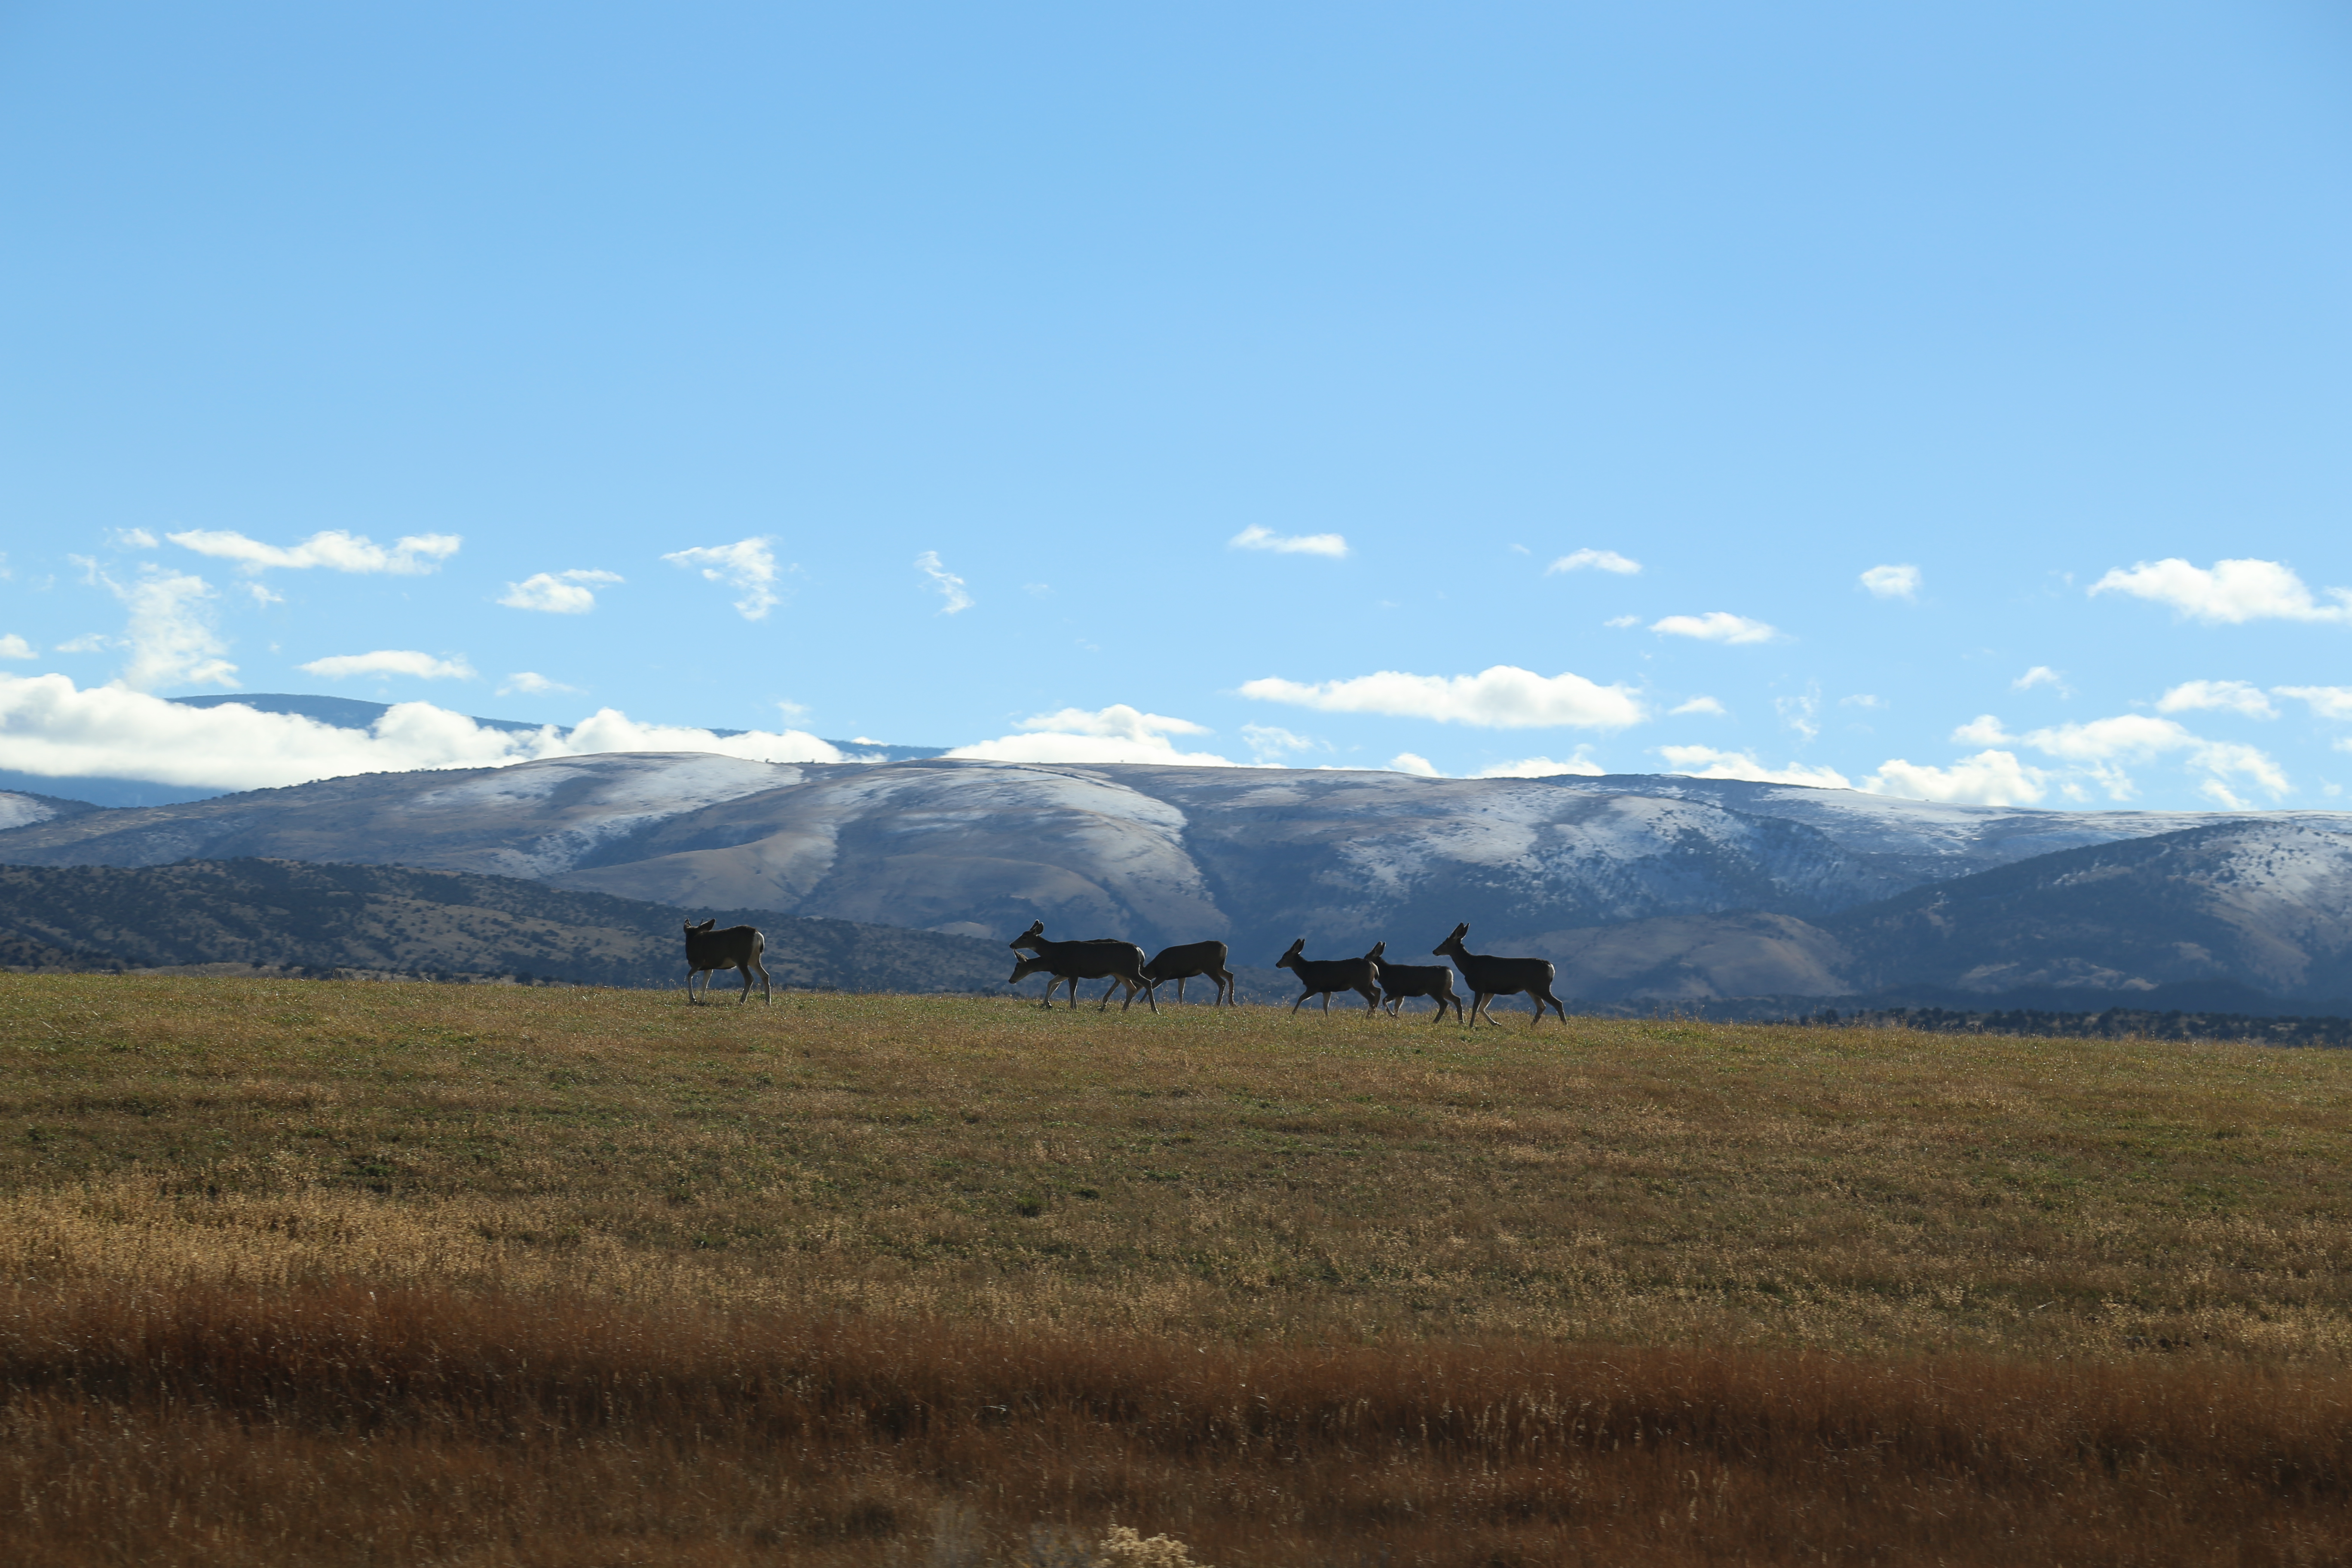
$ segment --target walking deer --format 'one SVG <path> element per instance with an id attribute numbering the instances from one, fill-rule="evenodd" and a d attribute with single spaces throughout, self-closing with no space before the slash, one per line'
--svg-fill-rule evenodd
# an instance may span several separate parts
<path id="1" fill-rule="evenodd" d="M 704 975 L 703 998 L 707 1003 L 710 975 L 722 969 L 738 969 L 741 973 L 742 988 L 738 1005 L 747 1002 L 754 973 L 758 975 L 764 1005 L 770 1003 L 770 978 L 761 959 L 764 950 L 764 934 L 749 925 L 714 931 L 716 918 L 684 925 L 686 956 L 689 968 L 687 983 L 688 1003 L 696 1003 L 694 982 L 698 975 Z"/>
<path id="2" fill-rule="evenodd" d="M 1384 960 L 1385 942 L 1381 942 L 1366 955 L 1373 964 L 1388 1011 L 1394 1016 L 1401 1016 L 1402 1000 L 1424 995 L 1436 1001 L 1435 1021 L 1442 1023 L 1450 1004 L 1459 1021 L 1464 1022 L 1463 1005 L 1454 986 L 1454 971 L 1448 965 L 1415 966 L 1389 963 Z"/>
<path id="3" fill-rule="evenodd" d="M 1305 959 L 1302 955 L 1304 938 L 1297 939 L 1277 962 L 1276 967 L 1291 968 L 1305 989 L 1294 1004 L 1293 1016 L 1309 996 L 1321 995 L 1323 1012 L 1328 1014 L 1331 993 L 1350 990 L 1365 997 L 1369 1011 L 1377 1011 L 1381 1002 L 1374 965 L 1369 957 L 1323 961 Z"/>
<path id="4" fill-rule="evenodd" d="M 1098 1011 L 1106 1009 L 1110 990 L 1123 984 L 1127 989 L 1121 1010 L 1127 1011 L 1139 990 L 1145 995 L 1149 1008 L 1156 1014 L 1156 1004 L 1150 982 L 1143 976 L 1144 956 L 1141 949 L 1133 943 L 1109 939 L 1056 942 L 1043 938 L 1041 920 L 1007 945 L 1031 949 L 1031 956 L 1019 960 L 1008 984 L 1015 984 L 1037 973 L 1051 974 L 1044 1004 L 1049 1010 L 1055 988 L 1067 982 L 1072 1010 L 1077 1006 L 1077 981 L 1109 977 L 1115 984 L 1107 989 Z"/>
<path id="5" fill-rule="evenodd" d="M 1565 1009 L 1551 990 L 1556 972 L 1553 963 L 1538 958 L 1504 957 L 1472 953 L 1463 945 L 1469 927 L 1462 922 L 1432 953 L 1451 957 L 1475 995 L 1469 1019 L 1475 1023 L 1484 1012 L 1487 1022 L 1501 1026 L 1491 1016 L 1490 1004 L 1496 996 L 1528 993 L 1535 1008 L 1531 1028 L 1541 1020 L 1547 1005 L 1558 1012 L 1565 1024 Z"/>
<path id="6" fill-rule="evenodd" d="M 1150 960 L 1141 973 L 1153 986 L 1172 980 L 1177 986 L 1177 1002 L 1182 1003 L 1184 984 L 1188 978 L 1208 976 L 1217 988 L 1217 1000 L 1212 1004 L 1237 1005 L 1235 977 L 1227 966 L 1228 944 L 1216 940 L 1167 947 Z"/>

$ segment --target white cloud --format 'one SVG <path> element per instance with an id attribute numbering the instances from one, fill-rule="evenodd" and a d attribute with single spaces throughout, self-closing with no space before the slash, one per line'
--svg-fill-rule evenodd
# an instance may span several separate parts
<path id="1" fill-rule="evenodd" d="M 561 614 L 586 614 L 595 606 L 594 586 L 625 582 L 619 574 L 601 570 L 573 569 L 557 573 L 537 573 L 518 583 L 509 583 L 507 592 L 497 602 L 502 605 L 525 610 Z"/>
<path id="2" fill-rule="evenodd" d="M 2044 797 L 2048 776 L 2043 771 L 2021 763 L 2013 752 L 1988 749 L 1946 768 L 1911 763 L 1902 759 L 1890 759 L 1858 786 L 1865 792 L 1937 802 L 1998 805 L 2033 805 Z"/>
<path id="3" fill-rule="evenodd" d="M 2045 685 L 2055 688 L 2062 697 L 2072 696 L 2071 689 L 2066 686 L 2060 673 L 2046 666 L 2036 665 L 2011 682 L 2011 689 L 2021 691 L 2028 690 Z"/>
<path id="4" fill-rule="evenodd" d="M 533 671 L 522 671 L 509 675 L 497 689 L 496 695 L 525 694 L 575 693 L 581 689 L 563 684 Z"/>
<path id="5" fill-rule="evenodd" d="M 17 659 L 31 659 L 38 657 L 33 646 L 19 634 L 0 635 L 0 658 Z"/>
<path id="6" fill-rule="evenodd" d="M 1863 572 L 1859 578 L 1860 584 L 1874 595 L 1882 598 L 1915 598 L 1922 582 L 1922 574 L 1918 566 L 1908 564 L 1880 564 Z"/>
<path id="7" fill-rule="evenodd" d="M 1416 753 L 1405 752 L 1398 754 L 1388 763 L 1387 769 L 1424 777 L 1445 777 L 1428 759 Z"/>
<path id="8" fill-rule="evenodd" d="M 1710 696 L 1696 696 L 1667 710 L 1670 716 L 1687 715 L 1701 715 L 1727 716 L 1727 710 L 1719 700 Z"/>
<path id="9" fill-rule="evenodd" d="M 472 679 L 478 675 L 463 657 L 445 660 L 416 650 L 378 650 L 363 654 L 325 657 L 299 666 L 301 670 L 325 679 L 339 679 L 360 675 L 400 675 L 429 679 Z"/>
<path id="10" fill-rule="evenodd" d="M 1588 568 L 1618 574 L 1636 574 L 1642 571 L 1641 563 L 1612 551 L 1586 548 L 1556 559 L 1546 568 L 1545 574 L 1572 572 Z"/>
<path id="11" fill-rule="evenodd" d="M 747 620 L 759 621 L 782 601 L 772 587 L 778 575 L 777 563 L 765 537 L 754 537 L 722 546 L 696 547 L 664 554 L 662 559 L 683 568 L 698 570 L 706 580 L 723 583 L 740 591 L 733 607 Z"/>
<path id="12" fill-rule="evenodd" d="M 99 652 L 115 645 L 115 640 L 103 633 L 93 632 L 79 635 L 57 646 L 57 651 L 75 654 Z"/>
<path id="13" fill-rule="evenodd" d="M 2283 686 L 2271 689 L 2273 695 L 2302 700 L 2307 704 L 2315 717 L 2334 720 L 2352 720 L 2352 687 L 2290 687 Z"/>
<path id="14" fill-rule="evenodd" d="M 2222 709 L 2253 718 L 2274 718 L 2278 716 L 2268 697 L 2259 689 L 2243 681 L 2220 680 L 2191 680 L 2167 690 L 2155 704 L 2159 713 Z"/>
<path id="15" fill-rule="evenodd" d="M 2294 571 L 2280 563 L 2253 559 L 2221 559 L 2208 571 L 2177 557 L 2111 570 L 2087 591 L 2092 595 L 2114 591 L 2168 605 L 2187 617 L 2210 624 L 2239 624 L 2260 619 L 2352 623 L 2352 589 L 2328 588 L 2321 591 L 2336 604 L 2321 604 Z"/>
<path id="16" fill-rule="evenodd" d="M 565 736 L 551 727 L 519 732 L 483 728 L 467 718 L 422 701 L 393 705 L 370 731 L 341 729 L 296 715 L 262 713 L 240 704 L 193 709 L 113 685 L 79 689 L 60 674 L 21 679 L 0 674 L 0 767 L 51 777 L 110 776 L 199 787 L 246 789 L 280 786 L 359 773 L 493 766 L 549 757 L 627 751 L 696 751 L 771 762 L 837 762 L 842 753 L 820 739 L 796 731 L 719 737 L 707 731 L 636 723 L 614 710 L 600 710 Z"/>
<path id="17" fill-rule="evenodd" d="M 432 572 L 461 548 L 462 536 L 444 534 L 402 536 L 390 550 L 343 530 L 322 531 L 291 547 L 269 546 L 234 531 L 196 530 L 167 534 L 169 542 L 204 555 L 236 562 L 244 571 L 323 568 L 351 574 L 424 574 Z"/>
<path id="18" fill-rule="evenodd" d="M 1122 703 L 1097 710 L 1069 709 L 1021 721 L 1022 732 L 953 749 L 945 753 L 950 757 L 1045 763 L 1150 763 L 1234 767 L 1227 758 L 1208 752 L 1182 752 L 1167 737 L 1171 734 L 1209 734 L 1206 727 L 1183 720 L 1146 713 Z"/>
<path id="19" fill-rule="evenodd" d="M 1784 769 L 1768 768 L 1749 753 L 1723 751 L 1705 746 L 1668 746 L 1656 749 L 1666 759 L 1670 772 L 1700 778 L 1754 781 L 1830 788 L 1853 788 L 1849 781 L 1833 770 L 1793 763 Z"/>
<path id="20" fill-rule="evenodd" d="M 2160 753 L 2199 744 L 2199 738 L 2175 721 L 2134 713 L 2087 721 L 2050 727 L 2029 731 L 2024 742 L 2049 755 L 2077 763 L 2102 763 L 2119 760 L 2144 761 Z"/>
<path id="21" fill-rule="evenodd" d="M 246 595 L 253 600 L 257 607 L 265 608 L 273 604 L 282 604 L 286 602 L 284 596 L 274 592 L 258 581 L 248 580 L 238 585 Z"/>
<path id="22" fill-rule="evenodd" d="M 1272 677 L 1245 682 L 1238 690 L 1245 697 L 1331 711 L 1366 712 L 1497 728 L 1566 726 L 1614 729 L 1638 722 L 1647 716 L 1633 689 L 1620 685 L 1604 687 L 1570 672 L 1547 678 L 1516 667 L 1494 666 L 1475 675 L 1445 677 L 1388 671 L 1312 685 Z"/>
<path id="23" fill-rule="evenodd" d="M 133 549 L 155 549 L 159 542 L 155 535 L 142 526 L 116 531 L 115 541 L 121 547 Z"/>
<path id="24" fill-rule="evenodd" d="M 1632 615 L 1627 615 L 1607 619 L 1602 625 L 1613 628 L 1622 628 L 1640 625 L 1640 616 Z"/>
<path id="25" fill-rule="evenodd" d="M 943 598 L 944 604 L 939 614 L 951 616 L 971 606 L 975 601 L 966 589 L 965 579 L 945 570 L 937 551 L 926 551 L 916 558 L 914 565 L 928 575 Z"/>
<path id="26" fill-rule="evenodd" d="M 217 594 L 204 579 L 144 564 L 138 578 L 127 585 L 115 581 L 85 558 L 75 557 L 93 584 L 106 589 L 127 606 L 129 615 L 122 639 L 76 638 L 76 643 L 95 647 L 110 640 L 130 648 L 131 657 L 118 678 L 126 687 L 142 691 L 165 684 L 199 684 L 235 687 L 237 669 L 223 657 L 227 649 L 215 628 L 210 605 Z"/>
<path id="27" fill-rule="evenodd" d="M 1958 742 L 1989 746 L 2015 743 L 2015 738 L 2006 732 L 2001 721 L 1994 715 L 1983 714 L 1956 728 L 1950 738 Z"/>
<path id="28" fill-rule="evenodd" d="M 1521 777 L 1543 777 L 1563 775 L 1602 776 L 1607 771 L 1586 754 L 1586 748 L 1580 747 L 1570 759 L 1559 760 L 1540 756 L 1494 764 L 1481 769 L 1474 776 L 1479 778 Z"/>
<path id="29" fill-rule="evenodd" d="M 1291 553 L 1313 554 L 1334 558 L 1345 557 L 1350 552 L 1343 535 L 1335 532 L 1308 535 L 1279 535 L 1260 525 L 1250 525 L 1228 541 L 1229 548 Z"/>
<path id="30" fill-rule="evenodd" d="M 1770 641 L 1780 635 L 1774 627 L 1757 620 L 1718 611 L 1698 616 L 1670 616 L 1652 624 L 1650 629 L 1658 633 L 1732 644 L 1748 644 Z"/>
<path id="31" fill-rule="evenodd" d="M 1839 706 L 1852 706 L 1869 710 L 1882 710 L 1888 706 L 1886 700 L 1872 694 L 1856 693 L 1839 699 Z"/>

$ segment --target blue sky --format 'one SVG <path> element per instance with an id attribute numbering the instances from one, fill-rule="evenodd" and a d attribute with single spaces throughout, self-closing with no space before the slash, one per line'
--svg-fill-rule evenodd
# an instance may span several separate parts
<path id="1" fill-rule="evenodd" d="M 1091 6 L 14 5 L 0 11 L 0 768 L 237 774 L 253 734 L 149 729 L 142 694 L 312 690 L 565 724 L 606 708 L 635 721 L 1086 757 L 1182 755 L 1467 773 L 1538 762 L 1620 772 L 1726 772 L 2046 805 L 2333 805 L 2352 768 L 2352 20 L 2331 5 Z"/>

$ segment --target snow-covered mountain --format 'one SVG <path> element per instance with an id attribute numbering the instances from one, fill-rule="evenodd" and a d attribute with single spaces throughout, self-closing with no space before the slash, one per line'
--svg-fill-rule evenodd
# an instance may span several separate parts
<path id="1" fill-rule="evenodd" d="M 2316 845 L 2352 837 L 2352 816 L 2053 812 L 1937 805 L 1849 792 L 1663 775 L 1453 781 L 1372 772 L 1023 764 L 929 758 L 883 764 L 772 764 L 699 753 L 622 753 L 554 759 L 499 769 L 364 775 L 174 805 L 85 812 L 0 831 L 0 862 L 144 866 L 236 856 L 402 865 L 531 878 L 559 886 L 692 907 L 757 908 L 992 937 L 1043 918 L 1050 933 L 1124 935 L 1148 945 L 1219 935 L 1234 944 L 1236 962 L 1265 963 L 1302 933 L 1311 953 L 1362 951 L 1378 939 L 1410 955 L 1468 920 L 1476 948 L 1548 952 L 1581 981 L 1622 992 L 1637 975 L 1666 975 L 1657 994 L 1789 993 L 1847 988 L 1861 961 L 1832 917 L 1918 889 L 2056 853 L 2239 821 L 2301 830 Z"/>

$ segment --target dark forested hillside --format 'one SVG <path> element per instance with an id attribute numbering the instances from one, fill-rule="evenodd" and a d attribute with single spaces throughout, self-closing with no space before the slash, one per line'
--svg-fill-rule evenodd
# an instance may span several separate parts
<path id="1" fill-rule="evenodd" d="M 1000 990 L 1012 959 L 1001 943 L 945 934 L 751 910 L 694 910 L 551 888 L 538 882 L 462 873 L 269 859 L 238 859 L 144 868 L 0 866 L 0 967 L 96 970 L 234 964 L 318 973 L 337 972 L 518 978 L 627 986 L 675 985 L 682 979 L 681 917 L 758 925 L 767 936 L 766 964 L 778 986 L 907 992 Z"/>

